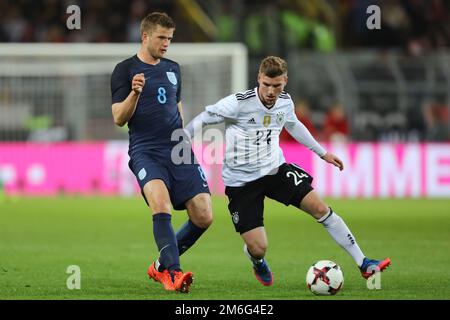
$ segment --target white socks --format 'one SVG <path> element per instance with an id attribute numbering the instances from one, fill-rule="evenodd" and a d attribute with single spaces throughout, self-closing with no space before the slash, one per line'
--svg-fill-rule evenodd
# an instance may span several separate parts
<path id="1" fill-rule="evenodd" d="M 358 266 L 361 266 L 365 257 L 361 250 L 356 242 L 355 238 L 352 234 L 347 226 L 340 216 L 333 212 L 331 207 L 329 213 L 324 216 L 317 221 L 323 225 L 334 240 L 344 249 L 350 254 L 355 261 Z"/>

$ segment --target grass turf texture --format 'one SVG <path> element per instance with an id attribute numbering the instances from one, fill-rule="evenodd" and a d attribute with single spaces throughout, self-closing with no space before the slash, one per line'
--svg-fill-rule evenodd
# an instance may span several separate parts
<path id="1" fill-rule="evenodd" d="M 371 258 L 391 257 L 392 265 L 381 276 L 381 290 L 369 290 L 350 256 L 335 244 L 324 228 L 307 215 L 291 207 L 286 207 L 271 200 L 266 200 L 265 221 L 269 242 L 267 260 L 274 274 L 274 286 L 264 288 L 254 277 L 249 262 L 242 252 L 242 240 L 234 230 L 227 210 L 225 198 L 217 197 L 213 199 L 215 221 L 206 234 L 181 259 L 183 270 L 193 270 L 196 279 L 191 292 L 186 295 L 164 291 L 160 284 L 149 280 L 146 274 L 147 267 L 158 254 L 153 240 L 151 216 L 142 199 L 61 197 L 63 198 L 26 198 L 0 203 L 0 299 L 166 299 L 170 300 L 205 299 L 450 299 L 450 279 L 448 267 L 450 263 L 450 200 L 328 200 L 328 204 L 347 222 L 363 251 Z M 345 280 L 343 290 L 333 297 L 317 297 L 310 293 L 305 284 L 306 271 L 313 262 L 323 259 L 331 259 L 342 267 Z M 67 275 L 66 270 L 69 265 L 78 265 L 81 269 L 81 290 L 68 290 L 66 286 Z M 186 219 L 186 213 L 176 211 L 173 216 L 174 227 L 178 228 Z"/>

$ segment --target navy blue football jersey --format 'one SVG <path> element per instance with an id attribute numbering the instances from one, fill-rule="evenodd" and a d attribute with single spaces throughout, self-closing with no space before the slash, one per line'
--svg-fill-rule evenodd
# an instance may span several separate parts
<path id="1" fill-rule="evenodd" d="M 129 153 L 131 157 L 135 152 L 144 151 L 158 150 L 170 148 L 178 142 L 170 140 L 173 131 L 182 127 L 182 121 L 178 109 L 177 104 L 180 100 L 181 86 L 180 66 L 175 62 L 168 59 L 162 58 L 158 64 L 153 65 L 142 62 L 136 55 L 117 64 L 111 76 L 111 82 L 112 104 L 124 101 L 131 91 L 132 78 L 137 74 L 142 73 L 145 75 L 145 84 L 138 100 L 135 111 L 133 115 L 128 122 L 129 134 Z"/>

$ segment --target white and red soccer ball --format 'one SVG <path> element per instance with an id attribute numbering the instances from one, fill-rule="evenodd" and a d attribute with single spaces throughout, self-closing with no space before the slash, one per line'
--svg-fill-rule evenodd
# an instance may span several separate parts
<path id="1" fill-rule="evenodd" d="M 332 261 L 328 260 L 322 260 L 313 264 L 309 269 L 306 276 L 306 283 L 308 287 L 314 294 L 319 295 L 335 295 L 342 288 L 344 281 L 343 274 L 341 268 L 337 264 Z"/>

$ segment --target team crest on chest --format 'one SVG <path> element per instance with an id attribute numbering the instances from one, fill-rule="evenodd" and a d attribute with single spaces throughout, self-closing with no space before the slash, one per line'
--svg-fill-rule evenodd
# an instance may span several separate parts
<path id="1" fill-rule="evenodd" d="M 277 125 L 282 126 L 284 124 L 285 120 L 285 116 L 284 112 L 278 112 L 276 116 L 276 121 Z"/>
<path id="2" fill-rule="evenodd" d="M 176 76 L 174 72 L 166 72 L 167 77 L 170 82 L 174 85 L 177 85 L 177 80 Z"/>

